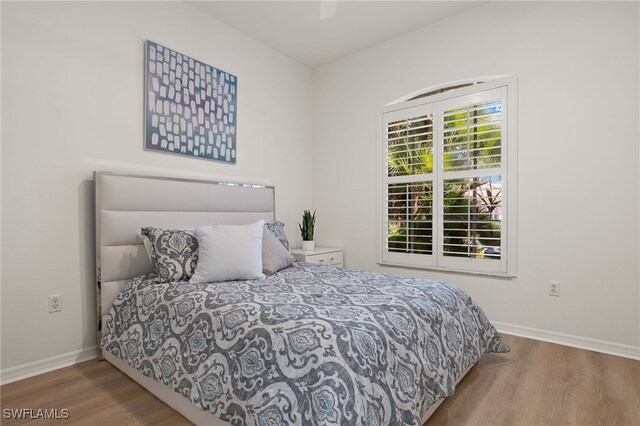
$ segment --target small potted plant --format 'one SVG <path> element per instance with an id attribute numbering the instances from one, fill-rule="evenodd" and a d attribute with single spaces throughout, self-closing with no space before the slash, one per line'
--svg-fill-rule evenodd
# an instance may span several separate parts
<path id="1" fill-rule="evenodd" d="M 315 248 L 314 235 L 314 229 L 316 217 L 316 213 L 314 210 L 313 214 L 308 210 L 304 210 L 303 215 L 303 219 L 302 224 L 299 224 L 302 240 L 302 244 L 301 248 L 305 251 L 311 251 Z"/>

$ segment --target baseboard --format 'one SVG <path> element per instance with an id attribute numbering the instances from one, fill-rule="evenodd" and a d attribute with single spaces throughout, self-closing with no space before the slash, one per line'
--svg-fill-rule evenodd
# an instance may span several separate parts
<path id="1" fill-rule="evenodd" d="M 0 385 L 6 384 L 41 374 L 89 360 L 97 358 L 97 346 L 82 349 L 42 360 L 28 363 L 5 369 L 0 371 Z"/>
<path id="2" fill-rule="evenodd" d="M 492 321 L 492 323 L 499 332 L 512 335 L 578 348 L 632 359 L 636 360 L 640 360 L 640 347 L 627 345 L 606 341 L 582 337 L 532 328 Z"/>

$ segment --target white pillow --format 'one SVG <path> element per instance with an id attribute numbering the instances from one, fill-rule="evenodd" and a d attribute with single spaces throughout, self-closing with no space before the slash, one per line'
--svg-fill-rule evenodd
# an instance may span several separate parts
<path id="1" fill-rule="evenodd" d="M 265 224 L 264 228 L 262 252 L 263 271 L 266 275 L 270 275 L 280 270 L 293 265 L 295 261 L 292 255 Z"/>
<path id="2" fill-rule="evenodd" d="M 247 225 L 223 225 L 213 224 L 196 227 L 195 231 L 199 246 L 199 259 L 194 273 L 189 283 L 196 283 L 253 279 L 264 278 L 262 271 L 262 248 L 264 219 L 255 223 Z"/>

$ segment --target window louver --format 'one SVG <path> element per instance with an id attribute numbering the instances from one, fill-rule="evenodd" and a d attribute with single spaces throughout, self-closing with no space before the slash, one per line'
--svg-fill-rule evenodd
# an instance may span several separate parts
<path id="1" fill-rule="evenodd" d="M 412 183 L 388 184 L 386 226 L 387 233 L 386 239 L 389 252 L 423 254 L 432 254 L 432 244 L 433 222 L 432 214 L 433 198 L 432 182 L 416 182 Z"/>
<path id="2" fill-rule="evenodd" d="M 402 176 L 423 174 L 432 172 L 433 168 L 433 124 L 431 115 L 426 115 L 420 117 L 389 123 L 387 127 L 388 169 L 388 176 Z"/>
<path id="3" fill-rule="evenodd" d="M 443 185 L 443 232 L 442 251 L 444 256 L 466 257 L 480 259 L 488 258 L 500 259 L 501 251 L 501 208 L 502 194 L 500 180 L 498 176 L 444 180 Z"/>
<path id="4" fill-rule="evenodd" d="M 471 105 L 447 111 L 443 115 L 443 165 L 444 171 L 473 170 L 499 167 L 501 163 L 501 145 L 502 105 L 500 99 L 479 104 Z"/>
<path id="5" fill-rule="evenodd" d="M 386 189 L 385 240 L 388 252 L 422 255 L 432 255 L 433 246 L 433 183 L 429 178 L 433 172 L 433 145 L 434 137 L 433 114 L 428 113 L 389 122 L 386 127 L 386 160 L 387 176 Z"/>

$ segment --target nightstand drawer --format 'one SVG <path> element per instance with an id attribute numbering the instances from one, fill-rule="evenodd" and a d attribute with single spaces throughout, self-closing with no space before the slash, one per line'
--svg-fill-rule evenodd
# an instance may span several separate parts
<path id="1" fill-rule="evenodd" d="M 332 265 L 340 267 L 343 267 L 343 250 L 339 248 L 316 247 L 314 250 L 308 251 L 304 251 L 300 249 L 292 249 L 291 252 L 293 256 L 297 261 L 319 264 Z"/>
<path id="2" fill-rule="evenodd" d="M 330 252 L 332 253 L 316 254 L 307 256 L 306 261 L 310 263 L 323 264 L 329 264 L 338 266 L 342 266 L 343 262 L 343 252 Z"/>

